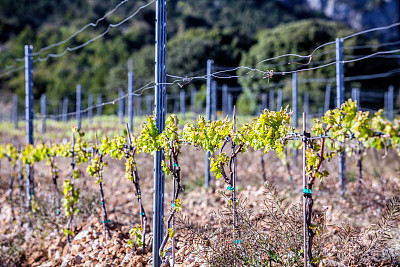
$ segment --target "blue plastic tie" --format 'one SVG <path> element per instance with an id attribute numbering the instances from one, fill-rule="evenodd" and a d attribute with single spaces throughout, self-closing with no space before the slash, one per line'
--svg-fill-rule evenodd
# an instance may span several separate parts
<path id="1" fill-rule="evenodd" d="M 312 190 L 310 189 L 303 189 L 303 193 L 305 193 L 312 194 Z"/>
<path id="2" fill-rule="evenodd" d="M 102 206 L 104 203 L 104 201 L 101 201 Z"/>
<path id="3" fill-rule="evenodd" d="M 111 221 L 109 220 L 105 220 L 107 221 L 102 221 L 103 225 L 105 223 L 109 223 Z"/>
<path id="4" fill-rule="evenodd" d="M 242 243 L 242 239 L 238 239 L 240 240 L 235 240 L 234 242 L 235 244 L 239 244 Z"/>
<path id="5" fill-rule="evenodd" d="M 180 166 L 176 163 L 173 163 L 173 166 L 178 167 Z"/>
<path id="6" fill-rule="evenodd" d="M 227 190 L 234 191 L 235 189 L 235 187 L 228 186 L 227 189 Z"/>
<path id="7" fill-rule="evenodd" d="M 174 203 L 173 202 L 172 207 L 175 207 L 177 205 Z"/>
<path id="8" fill-rule="evenodd" d="M 145 214 L 144 212 L 139 214 L 142 216 L 146 215 Z"/>
<path id="9" fill-rule="evenodd" d="M 59 210 L 57 210 L 56 213 L 59 214 L 62 212 Z"/>

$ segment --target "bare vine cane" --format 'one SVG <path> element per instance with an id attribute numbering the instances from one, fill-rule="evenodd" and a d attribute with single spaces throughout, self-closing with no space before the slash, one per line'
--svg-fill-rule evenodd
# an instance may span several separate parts
<path id="1" fill-rule="evenodd" d="M 174 217 L 175 213 L 181 211 L 181 203 L 178 197 L 181 190 L 181 175 L 180 173 L 181 169 L 179 165 L 178 158 L 180 151 L 174 144 L 180 140 L 170 140 L 169 144 L 170 146 L 169 157 L 169 161 L 167 167 L 170 171 L 173 177 L 173 195 L 172 206 L 168 217 L 166 221 L 168 230 L 165 235 L 164 239 L 160 247 L 159 251 L 159 255 L 163 258 L 164 254 L 164 249 L 169 239 L 170 238 L 174 238 L 175 234 L 174 230 L 171 226 L 171 224 L 174 225 Z M 175 264 L 175 260 L 174 249 L 172 254 L 173 260 L 173 264 Z M 177 119 L 175 115 L 174 119 L 175 121 L 175 125 L 177 125 Z"/>
<path id="2" fill-rule="evenodd" d="M 136 193 L 136 195 L 138 202 L 140 210 L 140 215 L 142 231 L 142 237 L 141 241 L 142 245 L 142 249 L 144 250 L 146 245 L 145 242 L 147 227 L 147 217 L 143 206 L 141 192 L 140 182 L 140 178 L 137 170 L 136 163 L 134 158 L 136 153 L 137 148 L 132 146 L 132 141 L 128 123 L 126 125 L 127 132 L 128 138 L 128 152 L 127 156 L 128 160 L 129 161 L 127 166 L 129 169 L 130 177 L 133 177 L 132 181 L 135 187 Z"/>
<path id="3" fill-rule="evenodd" d="M 108 218 L 105 201 L 103 187 L 103 180 L 102 182 L 103 176 L 103 155 L 98 151 L 99 144 L 98 140 L 97 131 L 95 133 L 96 145 L 96 149 L 92 149 L 92 159 L 93 161 L 93 156 L 98 157 L 98 168 L 96 169 L 97 175 L 98 180 L 97 181 L 99 185 L 99 188 L 101 200 L 101 204 L 103 215 L 103 220 L 102 222 L 104 234 L 106 238 L 111 239 L 111 235 L 110 230 L 108 224 L 110 221 Z"/>

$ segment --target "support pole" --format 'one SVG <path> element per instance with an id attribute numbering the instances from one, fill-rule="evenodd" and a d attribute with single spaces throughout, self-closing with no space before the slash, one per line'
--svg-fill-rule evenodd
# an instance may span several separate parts
<path id="1" fill-rule="evenodd" d="M 12 119 L 14 126 L 15 129 L 18 129 L 18 118 L 19 120 L 18 115 L 18 96 L 19 95 L 15 94 L 13 96 L 13 102 Z"/>
<path id="2" fill-rule="evenodd" d="M 283 90 L 281 89 L 279 89 L 277 93 L 277 111 L 280 111 L 282 107 L 283 95 Z"/>
<path id="3" fill-rule="evenodd" d="M 89 124 L 92 124 L 93 122 L 93 95 L 91 94 L 89 94 L 88 99 L 88 120 Z"/>
<path id="4" fill-rule="evenodd" d="M 142 97 L 140 96 L 136 98 L 137 109 L 137 113 L 135 113 L 139 116 L 142 116 L 143 115 L 142 102 Z"/>
<path id="5" fill-rule="evenodd" d="M 268 107 L 268 94 L 266 93 L 262 93 L 262 110 L 267 109 Z"/>
<path id="6" fill-rule="evenodd" d="M 193 115 L 194 121 L 196 118 L 196 90 L 194 87 L 191 91 L 191 97 L 190 95 L 191 101 L 191 111 Z"/>
<path id="7" fill-rule="evenodd" d="M 124 121 L 124 101 L 125 99 L 123 98 L 125 94 L 124 93 L 122 89 L 120 88 L 118 91 L 119 100 L 118 103 L 118 115 L 121 124 L 125 124 Z"/>
<path id="8" fill-rule="evenodd" d="M 43 116 L 42 121 L 42 127 L 41 131 L 43 135 L 46 131 L 46 126 L 47 108 L 47 101 L 46 94 L 42 94 L 41 96 L 40 105 L 41 115 Z"/>
<path id="9" fill-rule="evenodd" d="M 26 143 L 33 145 L 33 122 L 34 118 L 33 107 L 33 75 L 32 54 L 33 46 L 29 45 L 25 45 L 25 109 L 26 131 Z M 31 201 L 34 194 L 34 183 L 33 170 L 31 166 L 27 163 L 26 168 L 27 173 L 26 180 L 26 188 L 27 192 L 26 205 L 28 212 L 31 210 Z M 30 226 L 27 227 L 30 228 Z"/>
<path id="10" fill-rule="evenodd" d="M 134 108 L 134 97 L 133 93 L 134 83 L 134 74 L 132 70 L 133 66 L 133 63 L 131 59 L 128 63 L 128 108 L 128 123 L 130 132 L 133 132 L 133 128 Z"/>
<path id="11" fill-rule="evenodd" d="M 181 118 L 185 118 L 186 111 L 186 107 L 185 102 L 186 94 L 184 90 L 182 89 L 181 88 L 180 95 L 180 108 Z"/>
<path id="12" fill-rule="evenodd" d="M 388 118 L 389 114 L 388 109 L 389 103 L 388 105 L 389 101 L 388 96 L 388 91 L 387 91 L 385 92 L 384 93 L 384 110 L 383 114 L 385 118 Z"/>
<path id="13" fill-rule="evenodd" d="M 102 94 L 97 94 L 97 107 L 96 112 L 97 116 L 102 116 L 103 111 L 102 102 Z"/>
<path id="14" fill-rule="evenodd" d="M 156 0 L 156 20 L 155 65 L 155 116 L 156 126 L 160 134 L 165 129 L 165 121 L 166 81 L 166 42 L 167 0 Z M 161 165 L 163 158 L 163 151 L 154 151 L 154 176 L 153 211 L 153 230 L 152 263 L 152 267 L 158 267 L 162 264 L 159 251 L 163 237 L 164 202 L 164 173 Z"/>
<path id="15" fill-rule="evenodd" d="M 328 84 L 326 86 L 325 96 L 324 111 L 324 112 L 328 111 L 330 107 L 330 100 L 331 90 L 331 86 L 332 85 Z"/>
<path id="16" fill-rule="evenodd" d="M 225 118 L 228 114 L 229 116 L 228 103 L 228 86 L 225 84 L 223 84 L 222 87 L 222 110 Z"/>
<path id="17" fill-rule="evenodd" d="M 233 95 L 230 93 L 228 93 L 228 110 L 229 112 L 227 113 L 232 114 L 233 112 Z"/>
<path id="18" fill-rule="evenodd" d="M 394 118 L 394 88 L 393 86 L 389 86 L 388 91 L 388 117 L 389 121 L 393 122 Z"/>
<path id="19" fill-rule="evenodd" d="M 309 110 L 309 94 L 310 93 L 306 92 L 304 94 L 304 107 L 303 111 L 306 115 L 306 123 L 308 124 L 310 113 Z"/>
<path id="20" fill-rule="evenodd" d="M 213 64 L 213 60 L 209 59 L 207 61 L 207 80 L 206 85 L 207 89 L 206 96 L 206 119 L 207 121 L 211 120 L 212 112 L 212 99 L 211 101 L 212 95 L 212 84 L 213 76 L 212 78 Z M 210 152 L 205 152 L 205 188 L 208 189 L 210 180 L 210 162 L 209 158 L 210 156 Z"/>
<path id="21" fill-rule="evenodd" d="M 68 112 L 68 98 L 66 97 L 63 98 L 62 113 L 62 120 L 64 123 L 67 122 L 68 116 L 67 118 L 68 114 L 67 116 Z"/>
<path id="22" fill-rule="evenodd" d="M 293 126 L 297 131 L 298 123 L 298 74 L 296 71 L 292 76 L 292 101 L 293 117 L 292 115 L 293 121 Z M 293 154 L 293 160 L 294 166 L 298 166 L 297 163 L 298 150 L 295 148 L 294 147 Z"/>
<path id="23" fill-rule="evenodd" d="M 352 88 L 352 92 L 351 96 L 352 100 L 357 102 L 358 111 L 361 107 L 360 102 L 360 90 L 357 88 Z"/>
<path id="24" fill-rule="evenodd" d="M 211 98 L 212 106 L 212 120 L 217 120 L 217 88 L 217 83 L 214 79 L 212 82 L 212 100 Z"/>
<path id="25" fill-rule="evenodd" d="M 152 95 L 147 95 L 146 98 L 146 103 L 147 115 L 152 115 L 153 110 L 152 105 L 153 100 L 152 99 Z"/>
<path id="26" fill-rule="evenodd" d="M 269 92 L 269 110 L 275 110 L 275 92 L 272 88 Z"/>
<path id="27" fill-rule="evenodd" d="M 308 231 L 307 227 L 306 208 L 306 197 L 303 193 L 303 239 L 304 243 L 303 242 L 304 260 L 304 267 L 308 267 L 308 262 L 307 239 L 307 235 Z M 303 146 L 302 150 L 303 156 L 303 191 L 304 193 L 304 189 L 307 189 L 307 185 L 306 166 L 306 141 L 307 141 L 305 136 L 303 138 Z M 307 113 L 303 112 L 303 135 L 305 135 L 306 129 L 306 114 Z"/>
<path id="28" fill-rule="evenodd" d="M 337 38 L 336 41 L 336 76 L 337 92 L 336 107 L 340 108 L 341 104 L 344 103 L 344 81 L 343 58 L 343 39 Z M 347 181 L 345 173 L 345 155 L 342 151 L 339 155 L 339 175 L 340 191 L 340 195 L 343 196 L 345 195 Z"/>
<path id="29" fill-rule="evenodd" d="M 82 89 L 80 84 L 78 84 L 76 88 L 76 111 L 77 129 L 80 130 L 81 128 L 81 94 L 82 93 L 81 91 Z"/>

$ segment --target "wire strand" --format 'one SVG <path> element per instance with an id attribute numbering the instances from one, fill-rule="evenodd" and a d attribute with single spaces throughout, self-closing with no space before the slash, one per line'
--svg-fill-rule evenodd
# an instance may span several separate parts
<path id="1" fill-rule="evenodd" d="M 50 58 L 56 58 L 64 56 L 67 52 L 71 52 L 80 49 L 93 42 L 107 34 L 112 28 L 114 28 L 118 27 L 126 22 L 135 16 L 143 9 L 155 2 L 157 0 L 153 0 L 148 3 L 140 7 L 133 13 L 129 16 L 118 23 L 116 24 L 109 24 L 107 28 L 104 32 L 97 36 L 80 45 L 73 47 L 67 47 L 63 52 L 56 54 L 51 53 L 46 56 L 47 57 L 41 58 L 40 56 L 36 58 L 34 62 L 40 61 L 41 62 L 48 60 Z"/>

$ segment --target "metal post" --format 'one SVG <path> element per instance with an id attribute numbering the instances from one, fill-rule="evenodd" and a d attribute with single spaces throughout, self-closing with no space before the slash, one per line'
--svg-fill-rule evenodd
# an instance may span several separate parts
<path id="1" fill-rule="evenodd" d="M 233 112 L 233 95 L 230 93 L 228 93 L 228 110 L 229 112 L 227 113 L 232 114 Z"/>
<path id="2" fill-rule="evenodd" d="M 179 105 L 180 107 L 178 100 L 179 99 L 179 95 L 173 95 L 173 113 L 176 114 L 179 112 Z"/>
<path id="3" fill-rule="evenodd" d="M 63 100 L 62 111 L 62 120 L 64 123 L 67 122 L 68 106 L 68 98 L 66 97 L 65 96 Z"/>
<path id="4" fill-rule="evenodd" d="M 307 234 L 308 230 L 307 228 L 306 207 L 306 197 L 303 193 L 303 238 L 304 244 L 303 242 L 304 260 L 304 267 L 308 267 L 308 261 L 307 257 L 308 253 L 307 248 Z M 303 146 L 302 150 L 303 156 L 303 190 L 308 188 L 307 187 L 306 166 L 306 145 L 305 143 L 306 139 L 304 139 L 303 142 Z M 303 134 L 305 134 L 306 130 L 307 123 L 306 120 L 306 113 L 303 113 Z"/>
<path id="5" fill-rule="evenodd" d="M 209 59 L 208 61 L 207 59 L 207 72 L 206 91 L 206 120 L 211 120 L 212 108 L 211 109 L 212 103 L 211 104 L 212 93 L 212 81 L 213 79 L 212 75 L 213 65 L 213 60 Z"/>
<path id="6" fill-rule="evenodd" d="M 343 39 L 337 38 L 336 41 L 336 79 L 337 91 L 336 105 L 339 109 L 341 105 L 344 102 L 344 81 L 343 58 Z M 339 155 L 339 174 L 340 192 L 340 196 L 344 196 L 346 189 L 346 184 L 347 184 L 345 172 L 345 155 L 342 151 Z"/>
<path id="7" fill-rule="evenodd" d="M 222 87 L 222 111 L 225 117 L 229 115 L 228 110 L 228 86 L 225 84 L 223 84 Z"/>
<path id="8" fill-rule="evenodd" d="M 160 134 L 165 129 L 165 112 L 166 90 L 165 81 L 166 83 L 166 32 L 167 0 L 156 0 L 156 31 L 155 54 L 155 115 L 156 125 Z M 157 151 L 154 152 L 154 176 L 153 211 L 153 230 L 152 263 L 152 267 L 159 267 L 162 263 L 159 254 L 159 250 L 163 237 L 164 202 L 164 175 L 161 164 L 163 159 L 163 151 Z"/>
<path id="9" fill-rule="evenodd" d="M 76 113 L 77 127 L 79 131 L 81 128 L 81 94 L 82 89 L 80 84 L 78 84 L 76 88 Z"/>
<path id="10" fill-rule="evenodd" d="M 14 94 L 13 97 L 13 102 L 12 119 L 14 126 L 15 129 L 19 128 L 18 127 L 18 118 L 19 120 L 18 115 L 18 95 Z"/>
<path id="11" fill-rule="evenodd" d="M 33 46 L 29 45 L 25 45 L 25 109 L 26 131 L 26 143 L 33 145 L 33 122 L 34 118 L 33 107 L 33 75 L 32 54 Z M 30 211 L 31 209 L 31 204 L 32 196 L 34 196 L 34 182 L 33 171 L 30 165 L 28 163 L 26 166 L 27 175 L 26 178 L 26 188 L 27 192 L 26 203 L 27 210 Z"/>
<path id="12" fill-rule="evenodd" d="M 102 94 L 97 94 L 97 108 L 96 112 L 97 116 L 102 116 L 103 109 L 102 106 Z"/>
<path id="13" fill-rule="evenodd" d="M 130 131 L 133 132 L 133 127 L 134 109 L 134 97 L 133 93 L 134 83 L 134 73 L 131 71 L 129 71 L 128 74 L 128 122 Z"/>
<path id="14" fill-rule="evenodd" d="M 217 83 L 214 79 L 212 82 L 212 100 L 211 98 L 212 106 L 212 120 L 217 120 L 217 88 Z"/>
<path id="15" fill-rule="evenodd" d="M 269 110 L 275 110 L 275 92 L 272 88 L 269 92 Z"/>
<path id="16" fill-rule="evenodd" d="M 213 64 L 213 60 L 209 59 L 207 61 L 207 75 L 206 90 L 207 88 L 206 95 L 206 119 L 207 121 L 211 120 L 212 108 L 211 97 L 212 99 L 212 82 L 213 78 L 212 75 Z M 210 180 L 210 162 L 209 158 L 210 156 L 210 152 L 205 152 L 205 188 L 208 189 Z"/>
<path id="17" fill-rule="evenodd" d="M 46 131 L 46 126 L 47 108 L 47 101 L 46 94 L 42 94 L 41 97 L 40 105 L 41 115 L 43 116 L 42 121 L 42 133 L 43 135 Z"/>
<path id="18" fill-rule="evenodd" d="M 393 86 L 389 86 L 388 91 L 388 117 L 389 121 L 393 122 L 394 118 L 394 88 Z"/>
<path id="19" fill-rule="evenodd" d="M 191 91 L 191 111 L 193 115 L 194 120 L 196 116 L 196 90 L 194 87 Z"/>
<path id="20" fill-rule="evenodd" d="M 389 107 L 388 102 L 389 102 L 388 97 L 388 91 L 384 92 L 384 112 L 383 114 L 385 118 L 388 118 L 389 113 L 388 110 L 388 105 Z"/>
<path id="21" fill-rule="evenodd" d="M 89 94 L 88 99 L 88 120 L 89 124 L 92 124 L 93 122 L 93 95 L 91 94 Z"/>
<path id="22" fill-rule="evenodd" d="M 268 94 L 266 93 L 262 93 L 262 110 L 267 109 L 268 107 Z"/>
<path id="23" fill-rule="evenodd" d="M 357 88 L 352 88 L 351 95 L 351 97 L 352 101 L 356 101 L 357 95 L 357 91 L 356 93 Z"/>
<path id="24" fill-rule="evenodd" d="M 296 130 L 298 126 L 298 74 L 296 71 L 292 76 L 292 100 L 293 118 L 293 126 Z"/>
<path id="25" fill-rule="evenodd" d="M 330 100 L 331 90 L 331 86 L 332 85 L 328 84 L 326 86 L 325 96 L 324 111 L 324 112 L 328 111 L 330 107 Z"/>
<path id="26" fill-rule="evenodd" d="M 309 111 L 309 94 L 310 93 L 306 92 L 304 94 L 304 107 L 303 111 L 306 115 L 306 121 L 308 124 L 309 119 L 308 119 L 310 115 L 308 114 L 310 114 Z"/>
<path id="27" fill-rule="evenodd" d="M 124 98 L 123 98 L 125 94 L 124 93 L 122 89 L 120 88 L 118 91 L 119 100 L 118 103 L 118 115 L 121 124 L 124 124 Z"/>
<path id="28" fill-rule="evenodd" d="M 186 111 L 185 100 L 186 96 L 185 91 L 181 89 L 180 94 L 180 110 L 181 116 L 184 120 Z"/>
<path id="29" fill-rule="evenodd" d="M 152 115 L 152 96 L 150 95 L 146 95 L 146 114 L 148 115 Z"/>
<path id="30" fill-rule="evenodd" d="M 283 90 L 281 89 L 279 89 L 277 93 L 277 111 L 280 111 L 282 107 L 283 94 Z"/>
<path id="31" fill-rule="evenodd" d="M 298 123 L 298 74 L 296 71 L 292 76 L 292 99 L 293 119 L 293 126 L 297 131 Z M 297 162 L 298 150 L 295 148 L 293 151 L 293 162 L 295 166 L 297 166 Z"/>
<path id="32" fill-rule="evenodd" d="M 360 103 L 360 90 L 357 88 L 352 88 L 352 90 L 351 97 L 353 101 L 356 101 L 358 109 L 359 110 L 361 106 Z"/>

